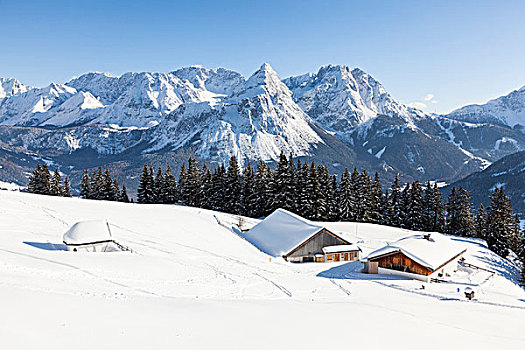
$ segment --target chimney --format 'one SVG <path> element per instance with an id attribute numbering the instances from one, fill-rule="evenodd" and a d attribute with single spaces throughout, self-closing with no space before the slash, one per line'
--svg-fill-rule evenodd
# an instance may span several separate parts
<path id="1" fill-rule="evenodd" d="M 423 238 L 429 241 L 430 241 L 430 235 L 431 237 L 430 233 L 427 233 L 423 235 Z"/>

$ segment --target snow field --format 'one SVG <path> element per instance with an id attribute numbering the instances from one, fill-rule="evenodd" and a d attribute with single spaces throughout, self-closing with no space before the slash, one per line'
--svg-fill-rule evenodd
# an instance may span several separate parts
<path id="1" fill-rule="evenodd" d="M 235 216 L 199 209 L 175 206 L 128 204 L 42 196 L 0 190 L 0 338 L 7 348 L 37 348 L 47 349 L 109 347 L 138 349 L 180 346 L 184 348 L 275 348 L 331 345 L 379 347 L 383 345 L 412 348 L 517 348 L 525 346 L 525 292 L 510 281 L 516 277 L 517 267 L 489 252 L 480 241 L 464 240 L 457 242 L 468 247 L 467 262 L 498 272 L 492 278 L 489 273 L 464 269 L 450 283 L 428 284 L 421 290 L 422 282 L 376 275 L 360 274 L 361 263 L 293 264 L 264 254 L 238 235 L 217 223 L 216 216 L 226 227 L 237 222 Z M 76 253 L 64 251 L 61 239 L 64 232 L 77 221 L 108 219 L 116 240 L 133 249 L 134 253 Z M 328 223 L 328 228 L 361 245 L 365 254 L 384 243 L 404 236 L 408 231 L 374 225 L 347 223 Z M 466 302 L 461 290 L 475 284 L 477 301 Z M 246 225 L 254 225 L 256 220 L 247 220 Z"/>

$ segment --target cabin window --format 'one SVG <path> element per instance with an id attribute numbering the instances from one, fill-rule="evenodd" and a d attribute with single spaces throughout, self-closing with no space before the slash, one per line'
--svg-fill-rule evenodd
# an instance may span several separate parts
<path id="1" fill-rule="evenodd" d="M 332 254 L 327 254 L 327 260 L 332 260 Z"/>
<path id="2" fill-rule="evenodd" d="M 399 264 L 399 258 L 398 257 L 394 257 L 393 259 L 393 263 L 395 264 Z"/>
<path id="3" fill-rule="evenodd" d="M 411 265 L 411 260 L 407 259 L 406 260 L 406 264 L 407 266 L 411 266 L 412 264 Z"/>

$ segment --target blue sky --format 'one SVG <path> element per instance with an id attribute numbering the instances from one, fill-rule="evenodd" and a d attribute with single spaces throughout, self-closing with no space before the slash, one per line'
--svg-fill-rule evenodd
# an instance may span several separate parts
<path id="1" fill-rule="evenodd" d="M 250 76 L 263 62 L 269 62 L 282 77 L 316 71 L 320 66 L 332 63 L 359 67 L 378 79 L 394 97 L 405 103 L 425 104 L 427 112 L 445 112 L 469 103 L 482 103 L 525 85 L 525 1 L 430 1 L 289 1 L 285 0 L 245 1 L 97 1 L 56 1 L 0 0 L 0 76 L 17 78 L 26 84 L 41 86 L 54 82 L 64 82 L 87 71 L 103 71 L 118 75 L 127 71 L 170 71 L 183 66 L 198 64 L 208 67 L 223 66 Z"/>

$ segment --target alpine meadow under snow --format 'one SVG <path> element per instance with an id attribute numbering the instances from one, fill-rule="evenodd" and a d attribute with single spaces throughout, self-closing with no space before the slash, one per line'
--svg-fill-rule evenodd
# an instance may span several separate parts
<path id="1" fill-rule="evenodd" d="M 488 251 L 483 241 L 451 236 L 455 244 L 467 250 L 464 256 L 467 262 L 494 272 L 462 266 L 446 283 L 428 283 L 392 276 L 361 274 L 361 262 L 294 264 L 265 254 L 245 239 L 237 228 L 239 217 L 207 210 L 173 205 L 143 205 L 46 196 L 0 190 L 0 293 L 1 307 L 0 338 L 5 348 L 77 349 L 108 348 L 147 349 L 172 347 L 191 348 L 271 348 L 335 346 L 409 348 L 523 348 L 525 344 L 525 291 L 515 284 L 519 271 L 519 266 Z M 62 242 L 62 235 L 79 220 L 108 220 L 114 240 L 130 248 L 133 252 L 94 253 L 68 252 Z M 361 247 L 364 256 L 390 242 L 414 234 L 406 230 L 370 224 L 318 223 Z M 475 301 L 465 300 L 464 291 L 468 286 L 476 291 Z M 242 229 L 253 227 L 259 220 L 245 218 Z"/>

